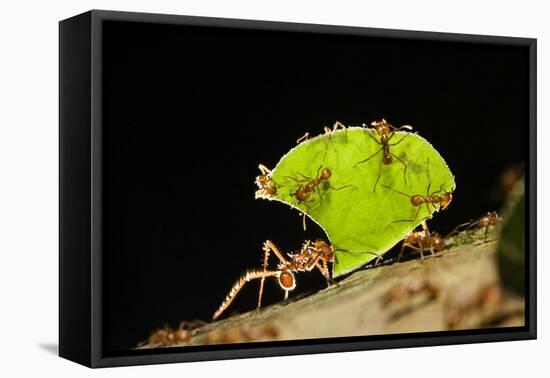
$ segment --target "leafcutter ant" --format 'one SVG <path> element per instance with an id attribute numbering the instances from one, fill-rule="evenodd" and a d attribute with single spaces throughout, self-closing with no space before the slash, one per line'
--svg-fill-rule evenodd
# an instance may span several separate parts
<path id="1" fill-rule="evenodd" d="M 430 193 L 431 184 L 431 180 L 429 172 L 429 159 L 427 159 L 427 168 L 428 184 L 425 196 L 418 194 L 410 195 L 397 190 L 387 185 L 381 184 L 383 187 L 391 190 L 405 197 L 409 198 L 410 202 L 417 210 L 413 219 L 405 220 L 398 220 L 391 223 L 402 222 L 414 222 L 417 218 L 421 208 L 421 205 L 425 204 L 430 213 L 433 207 L 435 211 L 444 210 L 449 206 L 453 198 L 452 192 L 449 192 L 443 189 L 443 184 L 441 185 L 439 190 Z"/>
<path id="2" fill-rule="evenodd" d="M 323 200 L 322 189 L 319 187 L 322 186 L 323 190 L 328 190 L 330 189 L 338 191 L 354 185 L 346 185 L 339 187 L 332 186 L 329 180 L 332 176 L 332 172 L 330 168 L 321 166 L 318 169 L 316 177 L 312 178 L 300 174 L 304 179 L 299 179 L 289 176 L 287 177 L 302 184 L 293 194 L 299 204 L 307 202 L 316 190 L 321 201 Z M 302 211 L 303 217 L 303 228 L 306 229 L 305 218 L 306 213 Z"/>
<path id="3" fill-rule="evenodd" d="M 182 343 L 188 342 L 191 338 L 195 330 L 196 330 L 206 324 L 206 323 L 200 320 L 189 321 L 183 321 L 179 324 L 178 328 L 174 329 L 166 325 L 162 328 L 153 331 L 146 341 L 139 343 L 138 347 L 148 346 L 153 347 L 157 347 L 170 346 Z"/>
<path id="4" fill-rule="evenodd" d="M 420 252 L 421 258 L 424 258 L 424 251 L 429 250 L 433 256 L 436 252 L 440 252 L 448 246 L 447 240 L 456 233 L 463 227 L 469 225 L 469 223 L 460 224 L 444 237 L 443 237 L 438 233 L 433 233 L 429 231 L 426 221 L 421 222 L 422 227 L 422 231 L 412 231 L 403 238 L 401 250 L 397 258 L 398 263 L 403 255 L 406 247 Z"/>
<path id="5" fill-rule="evenodd" d="M 445 248 L 445 238 L 441 237 L 441 235 L 437 233 L 431 233 L 428 228 L 427 223 L 422 221 L 422 231 L 413 231 L 406 235 L 403 240 L 401 250 L 397 258 L 398 263 L 403 255 L 406 247 L 420 252 L 421 258 L 424 258 L 424 250 L 427 249 L 434 255 L 434 250 L 439 252 Z"/>
<path id="6" fill-rule="evenodd" d="M 368 136 L 381 146 L 374 154 L 354 164 L 354 167 L 367 162 L 373 158 L 381 152 L 382 152 L 382 158 L 379 164 L 379 169 L 377 178 L 373 190 L 374 193 L 381 176 L 382 169 L 382 165 L 389 165 L 393 162 L 393 158 L 396 158 L 404 167 L 404 172 L 403 172 L 405 184 L 407 183 L 406 177 L 407 165 L 400 157 L 390 151 L 390 147 L 400 144 L 408 135 L 407 134 L 394 143 L 390 143 L 390 142 L 397 132 L 403 129 L 408 130 L 412 130 L 411 125 L 404 125 L 398 128 L 396 128 L 389 123 L 384 118 L 380 121 L 374 121 L 371 123 L 374 133 L 378 135 L 379 139 L 378 139 L 371 134 L 371 129 L 365 124 L 362 125 L 367 129 L 366 132 Z"/>
<path id="7" fill-rule="evenodd" d="M 484 237 L 484 241 L 486 244 L 488 235 L 489 227 L 498 225 L 500 223 L 501 219 L 496 211 L 488 212 L 477 220 L 471 222 L 466 229 L 467 231 L 475 228 L 480 229 L 485 228 Z"/>
<path id="8" fill-rule="evenodd" d="M 259 164 L 258 168 L 260 169 L 261 175 L 256 177 L 255 182 L 259 189 L 255 193 L 255 199 L 262 198 L 269 198 L 273 196 L 277 193 L 277 189 L 275 184 L 271 178 L 273 172 L 262 164 Z"/>
<path id="9" fill-rule="evenodd" d="M 235 298 L 238 293 L 246 283 L 254 279 L 260 279 L 260 284 L 257 308 L 261 308 L 261 303 L 265 279 L 268 277 L 275 277 L 285 293 L 284 298 L 286 300 L 290 291 L 294 290 L 296 286 L 296 281 L 294 273 L 309 271 L 316 268 L 320 271 L 327 281 L 328 286 L 331 286 L 334 282 L 330 276 L 328 268 L 328 263 L 334 261 L 334 252 L 332 246 L 323 240 L 309 241 L 304 242 L 300 251 L 294 254 L 287 254 L 287 259 L 283 254 L 271 241 L 267 240 L 263 246 L 264 258 L 263 265 L 263 269 L 254 269 L 246 271 L 235 283 L 222 303 L 213 316 L 213 320 L 216 320 L 229 306 Z M 275 270 L 267 270 L 269 253 L 273 252 L 280 262 Z"/>

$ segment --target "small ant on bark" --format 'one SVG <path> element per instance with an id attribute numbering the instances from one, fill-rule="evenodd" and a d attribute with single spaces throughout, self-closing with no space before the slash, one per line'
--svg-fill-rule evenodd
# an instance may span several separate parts
<path id="1" fill-rule="evenodd" d="M 439 252 L 445 248 L 445 238 L 441 237 L 441 235 L 437 233 L 431 233 L 428 228 L 427 223 L 422 221 L 422 231 L 413 231 L 406 235 L 403 240 L 401 250 L 397 258 L 397 262 L 399 262 L 403 255 L 406 247 L 420 252 L 421 258 L 424 258 L 424 250 L 428 249 L 433 256 L 435 251 Z"/>
<path id="2" fill-rule="evenodd" d="M 402 222 L 414 222 L 417 218 L 421 208 L 421 205 L 425 204 L 429 212 L 431 212 L 431 207 L 433 207 L 435 211 L 444 210 L 449 206 L 453 198 L 452 192 L 449 192 L 443 189 L 443 184 L 441 185 L 439 190 L 430 193 L 431 184 L 431 180 L 429 172 L 429 159 L 427 159 L 427 165 L 428 184 L 425 196 L 418 194 L 410 195 L 397 190 L 389 186 L 382 184 L 382 186 L 408 198 L 413 206 L 418 208 L 413 219 L 405 220 L 398 220 L 391 223 Z"/>
<path id="3" fill-rule="evenodd" d="M 269 198 L 273 196 L 277 193 L 277 189 L 274 183 L 271 178 L 273 172 L 262 164 L 259 164 L 258 168 L 260 169 L 261 175 L 256 177 L 255 182 L 259 189 L 255 193 L 255 199 L 262 198 Z"/>
<path id="4" fill-rule="evenodd" d="M 261 308 L 261 302 L 265 279 L 268 277 L 276 277 L 280 286 L 285 292 L 284 299 L 286 300 L 290 291 L 296 288 L 296 281 L 294 273 L 309 271 L 316 268 L 320 271 L 325 278 L 329 287 L 334 284 L 328 269 L 328 262 L 334 262 L 335 255 L 332 246 L 323 240 L 316 240 L 315 242 L 307 241 L 303 244 L 301 250 L 294 254 L 288 254 L 289 260 L 283 254 L 271 241 L 267 240 L 263 246 L 264 258 L 263 269 L 255 269 L 246 271 L 235 283 L 223 302 L 213 315 L 213 320 L 219 318 L 223 312 L 227 309 L 243 286 L 248 282 L 254 279 L 261 279 L 260 284 L 257 308 Z M 276 270 L 267 270 L 269 252 L 273 252 L 279 260 L 279 263 Z"/>
<path id="5" fill-rule="evenodd" d="M 173 329 L 167 325 L 162 328 L 153 331 L 147 340 L 139 343 L 137 347 L 142 347 L 147 345 L 153 347 L 157 347 L 170 346 L 182 343 L 188 342 L 191 338 L 195 330 L 196 330 L 206 324 L 206 323 L 200 320 L 189 321 L 181 321 L 177 329 Z"/>
<path id="6" fill-rule="evenodd" d="M 484 242 L 487 243 L 488 232 L 490 226 L 496 226 L 500 224 L 501 218 L 496 211 L 488 212 L 477 220 L 470 222 L 470 223 L 466 230 L 470 230 L 473 228 L 481 229 L 483 228 L 485 229 L 484 236 Z"/>
<path id="7" fill-rule="evenodd" d="M 397 262 L 399 262 L 404 253 L 406 247 L 420 252 L 421 258 L 425 258 L 423 253 L 426 249 L 430 251 L 432 256 L 437 252 L 440 252 L 448 246 L 447 241 L 450 237 L 459 232 L 461 228 L 470 224 L 471 223 L 464 223 L 459 225 L 444 237 L 443 237 L 438 233 L 433 233 L 429 231 L 426 221 L 421 222 L 422 227 L 422 231 L 413 231 L 406 235 L 403 239 L 401 250 L 397 258 Z"/>
<path id="8" fill-rule="evenodd" d="M 396 158 L 404 167 L 404 180 L 406 185 L 407 183 L 406 177 L 407 165 L 400 157 L 390 151 L 390 147 L 400 144 L 408 135 L 408 133 L 395 143 L 390 143 L 391 139 L 395 136 L 396 132 L 403 129 L 408 130 L 412 130 L 412 126 L 408 125 L 404 125 L 398 128 L 396 128 L 384 119 L 380 121 L 374 121 L 371 123 L 372 129 L 365 124 L 362 126 L 367 129 L 367 135 L 371 138 L 378 144 L 381 146 L 375 153 L 365 159 L 354 164 L 354 167 L 367 162 L 381 152 L 382 152 L 382 158 L 379 165 L 379 171 L 373 190 L 374 193 L 379 180 L 381 176 L 382 165 L 389 165 L 393 162 L 393 158 Z M 379 139 L 375 138 L 371 133 L 371 129 L 378 135 Z"/>

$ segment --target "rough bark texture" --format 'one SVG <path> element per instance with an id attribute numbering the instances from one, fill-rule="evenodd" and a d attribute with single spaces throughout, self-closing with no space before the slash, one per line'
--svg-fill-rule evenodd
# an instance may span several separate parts
<path id="1" fill-rule="evenodd" d="M 301 299 L 292 299 L 251 312 L 239 315 L 194 329 L 181 331 L 178 341 L 161 342 L 151 339 L 140 348 L 274 340 L 306 339 L 450 330 L 524 325 L 524 298 L 507 293 L 501 288 L 495 261 L 495 242 L 468 245 L 445 251 L 434 256 L 358 271 L 333 286 Z"/>

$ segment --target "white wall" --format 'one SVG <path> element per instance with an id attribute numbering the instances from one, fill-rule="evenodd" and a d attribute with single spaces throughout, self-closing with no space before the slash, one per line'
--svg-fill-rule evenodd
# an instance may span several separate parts
<path id="1" fill-rule="evenodd" d="M 549 223 L 544 217 L 550 210 L 545 194 L 549 189 L 548 176 L 544 174 L 549 155 L 549 131 L 545 127 L 548 102 L 549 76 L 546 72 L 550 42 L 548 14 L 543 1 L 457 1 L 445 6 L 444 1 L 335 1 L 292 1 L 154 0 L 98 1 L 4 1 L 0 7 L 0 220 L 0 371 L 3 377 L 50 375 L 77 377 L 95 375 L 145 377 L 153 374 L 184 377 L 213 374 L 219 377 L 253 375 L 258 377 L 323 376 L 381 376 L 466 377 L 473 374 L 494 377 L 522 376 L 524 371 L 533 369 L 549 371 L 549 327 L 543 316 L 548 317 L 548 301 L 541 296 L 548 291 L 549 271 L 545 248 L 539 247 L 539 341 L 531 341 L 320 355 L 126 368 L 91 371 L 54 356 L 52 351 L 57 343 L 57 248 L 58 134 L 57 107 L 58 21 L 93 8 L 103 9 L 301 22 L 464 33 L 533 37 L 539 38 L 539 70 L 538 104 L 539 112 L 539 235 L 543 236 Z"/>

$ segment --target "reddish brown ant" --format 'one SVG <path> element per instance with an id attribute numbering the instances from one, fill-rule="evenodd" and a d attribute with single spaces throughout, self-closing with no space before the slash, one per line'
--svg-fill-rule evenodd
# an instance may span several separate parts
<path id="1" fill-rule="evenodd" d="M 371 129 L 365 124 L 362 125 L 367 129 L 367 135 L 373 139 L 378 144 L 382 147 L 369 157 L 354 164 L 354 167 L 367 162 L 381 152 L 382 152 L 382 158 L 379 165 L 379 171 L 373 190 L 374 193 L 381 175 L 382 165 L 390 165 L 393 161 L 394 156 L 404 167 L 404 177 L 405 185 L 407 182 L 406 178 L 407 164 L 399 157 L 390 151 L 390 147 L 400 144 L 408 135 L 408 133 L 395 143 L 389 143 L 395 135 L 397 131 L 404 129 L 408 130 L 412 130 L 411 125 L 404 125 L 398 128 L 396 128 L 389 123 L 384 118 L 380 121 L 374 121 L 370 124 L 374 129 L 374 133 L 378 135 L 379 139 L 375 138 L 371 133 Z"/>
<path id="2" fill-rule="evenodd" d="M 417 208 L 414 218 L 409 220 L 398 220 L 391 223 L 402 222 L 414 222 L 417 218 L 421 208 L 421 205 L 425 204 L 429 212 L 431 212 L 431 207 L 433 207 L 435 211 L 444 210 L 449 206 L 453 198 L 452 192 L 449 192 L 443 189 L 443 183 L 440 187 L 440 189 L 434 192 L 430 193 L 431 184 L 431 180 L 429 172 L 429 159 L 427 159 L 428 167 L 427 165 L 428 184 L 425 196 L 418 194 L 410 195 L 397 190 L 389 186 L 382 184 L 382 186 L 408 198 L 413 206 Z"/>
<path id="3" fill-rule="evenodd" d="M 190 322 L 184 321 L 180 322 L 178 328 L 174 329 L 166 325 L 162 328 L 153 331 L 146 341 L 139 343 L 138 347 L 148 346 L 151 347 L 157 347 L 170 346 L 182 343 L 188 342 L 191 338 L 195 330 L 196 330 L 206 324 L 206 323 L 200 320 L 195 320 Z"/>
<path id="4" fill-rule="evenodd" d="M 428 249 L 433 256 L 434 250 L 439 252 L 445 248 L 445 242 L 441 235 L 437 233 L 431 233 L 425 230 L 412 232 L 405 236 L 402 243 L 402 247 L 397 259 L 398 263 L 399 262 L 404 252 L 406 247 L 416 250 L 420 252 L 421 258 L 425 258 L 423 253 L 425 249 Z"/>
<path id="5" fill-rule="evenodd" d="M 319 188 L 322 184 L 323 189 L 327 190 L 330 189 L 338 191 L 354 185 L 346 185 L 339 187 L 333 187 L 329 181 L 332 176 L 332 172 L 330 168 L 320 166 L 316 177 L 310 178 L 300 174 L 304 179 L 298 179 L 288 176 L 291 179 L 300 183 L 303 183 L 293 195 L 297 200 L 299 204 L 306 202 L 310 199 L 313 193 L 317 190 L 320 200 L 323 200 L 322 190 Z M 303 227 L 306 231 L 305 217 L 306 213 L 302 211 L 303 217 Z"/>
<path id="6" fill-rule="evenodd" d="M 403 239 L 401 250 L 397 258 L 397 262 L 399 262 L 404 253 L 406 247 L 420 252 L 421 258 L 425 258 L 423 253 L 426 249 L 430 251 L 433 256 L 436 252 L 440 252 L 448 246 L 447 240 L 465 226 L 469 225 L 471 223 L 464 223 L 459 225 L 444 237 L 443 237 L 438 233 L 433 233 L 429 231 L 426 221 L 421 222 L 422 227 L 422 231 L 413 231 L 406 235 Z"/>
<path id="7" fill-rule="evenodd" d="M 277 189 L 275 184 L 271 178 L 273 172 L 262 164 L 259 164 L 258 168 L 259 168 L 262 174 L 256 177 L 255 182 L 259 189 L 255 193 L 255 199 L 262 198 L 269 198 L 273 196 L 277 193 Z"/>
<path id="8" fill-rule="evenodd" d="M 319 270 L 325 278 L 329 287 L 334 283 L 330 275 L 328 268 L 328 263 L 334 261 L 335 256 L 332 246 L 326 242 L 318 239 L 314 242 L 306 241 L 302 246 L 301 250 L 294 254 L 287 254 L 289 259 L 285 258 L 283 254 L 271 241 L 267 240 L 264 244 L 263 249 L 264 255 L 263 270 L 254 269 L 246 271 L 235 283 L 223 302 L 213 315 L 213 320 L 217 319 L 230 305 L 238 293 L 247 282 L 254 279 L 261 279 L 260 284 L 257 308 L 261 308 L 261 302 L 265 279 L 268 277 L 276 277 L 280 286 L 285 292 L 284 300 L 286 300 L 290 291 L 296 287 L 296 281 L 294 273 L 306 271 L 310 271 L 315 268 Z M 276 270 L 267 270 L 269 252 L 273 252 L 279 260 L 279 263 Z"/>
<path id="9" fill-rule="evenodd" d="M 471 230 L 472 228 L 476 228 L 480 229 L 485 228 L 484 237 L 484 241 L 486 244 L 488 235 L 489 227 L 498 225 L 500 223 L 501 219 L 496 211 L 488 212 L 477 220 L 470 222 L 470 223 L 466 230 Z"/>

